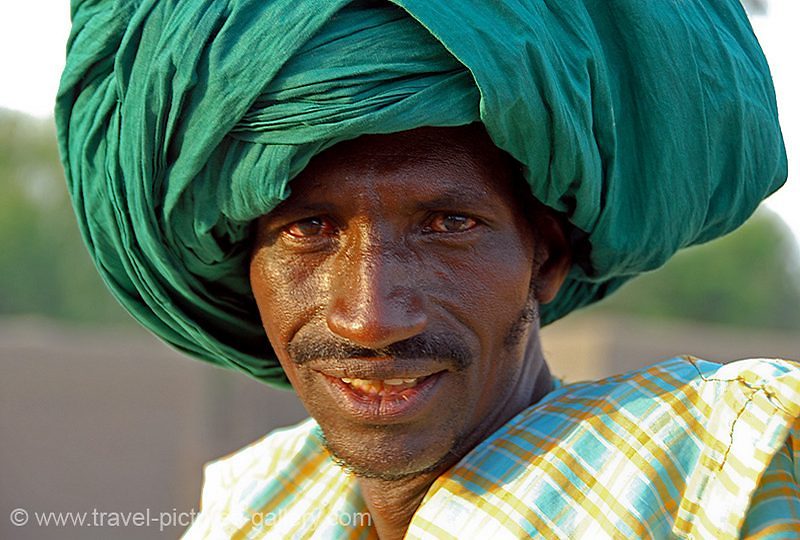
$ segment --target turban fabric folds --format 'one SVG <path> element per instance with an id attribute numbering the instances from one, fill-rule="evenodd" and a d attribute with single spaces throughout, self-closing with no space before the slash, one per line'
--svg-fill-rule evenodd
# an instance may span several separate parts
<path id="1" fill-rule="evenodd" d="M 79 224 L 95 264 L 113 293 L 138 321 L 169 343 L 195 357 L 240 370 L 270 384 L 288 384 L 266 339 L 250 289 L 247 270 L 253 221 L 289 195 L 292 180 L 317 152 L 364 134 L 392 133 L 424 126 L 456 126 L 482 121 L 495 144 L 519 161 L 535 198 L 567 216 L 586 247 L 586 259 L 575 265 L 556 300 L 541 307 L 543 324 L 607 295 L 627 279 L 663 264 L 677 249 L 717 237 L 742 224 L 762 199 L 786 180 L 786 161 L 768 67 L 738 0 L 509 0 L 504 2 L 411 0 L 377 1 L 220 0 L 72 0 L 73 27 L 56 108 L 60 148 Z"/>

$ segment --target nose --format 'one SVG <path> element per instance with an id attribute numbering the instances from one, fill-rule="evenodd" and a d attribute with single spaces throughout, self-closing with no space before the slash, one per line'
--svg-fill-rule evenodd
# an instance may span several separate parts
<path id="1" fill-rule="evenodd" d="M 358 245 L 344 251 L 336 257 L 334 277 L 331 284 L 331 296 L 326 316 L 329 329 L 339 336 L 365 348 L 378 349 L 412 337 L 422 332 L 427 323 L 424 297 L 414 283 L 415 277 L 405 257 L 394 249 L 358 241 Z"/>

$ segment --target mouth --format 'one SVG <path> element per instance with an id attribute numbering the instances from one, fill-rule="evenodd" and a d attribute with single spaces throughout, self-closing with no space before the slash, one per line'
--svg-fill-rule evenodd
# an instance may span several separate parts
<path id="1" fill-rule="evenodd" d="M 397 423 L 411 420 L 415 417 L 423 414 L 431 407 L 437 387 L 446 371 L 440 371 L 435 373 L 413 377 L 396 377 L 381 379 L 364 379 L 344 376 L 340 377 L 323 374 L 335 401 L 344 412 L 355 418 L 372 423 Z"/>

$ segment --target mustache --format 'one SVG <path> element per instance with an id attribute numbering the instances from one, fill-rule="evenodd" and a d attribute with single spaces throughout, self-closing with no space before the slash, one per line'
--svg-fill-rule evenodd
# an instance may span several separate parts
<path id="1" fill-rule="evenodd" d="M 457 370 L 463 370 L 474 361 L 474 355 L 464 340 L 456 334 L 421 334 L 402 341 L 396 342 L 382 348 L 376 349 L 362 347 L 347 341 L 328 336 L 323 337 L 305 336 L 289 343 L 287 347 L 287 352 L 294 363 L 301 365 L 316 360 L 345 360 L 353 358 L 367 358 L 390 357 L 409 360 L 431 358 L 449 360 Z"/>

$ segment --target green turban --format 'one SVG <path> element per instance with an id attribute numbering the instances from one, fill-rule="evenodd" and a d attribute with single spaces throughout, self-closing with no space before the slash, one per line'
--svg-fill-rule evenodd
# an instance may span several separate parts
<path id="1" fill-rule="evenodd" d="M 679 248 L 715 238 L 741 225 L 763 198 L 784 183 L 787 167 L 769 69 L 738 0 L 478 0 L 308 1 L 286 0 L 72 0 L 73 25 L 56 110 L 60 148 L 78 221 L 97 269 L 120 302 L 145 326 L 181 351 L 219 365 L 239 369 L 267 383 L 287 384 L 263 331 L 247 276 L 253 221 L 289 195 L 291 181 L 317 153 L 341 141 L 367 134 L 398 132 L 424 126 L 456 126 L 481 121 L 496 145 L 519 161 L 535 197 L 570 220 L 579 257 L 557 299 L 541 308 L 544 325 L 606 295 L 632 276 L 659 267 Z"/>

